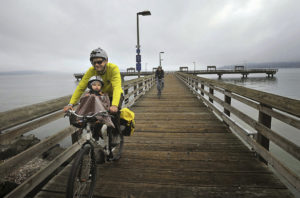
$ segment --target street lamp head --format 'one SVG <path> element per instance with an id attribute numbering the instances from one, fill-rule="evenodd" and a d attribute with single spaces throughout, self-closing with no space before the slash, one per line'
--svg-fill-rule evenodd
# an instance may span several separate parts
<path id="1" fill-rule="evenodd" d="M 161 52 L 159 53 L 163 53 L 165 52 Z"/>
<path id="2" fill-rule="evenodd" d="M 151 12 L 149 11 L 141 11 L 143 12 L 139 12 L 136 14 L 144 16 L 151 15 Z"/>

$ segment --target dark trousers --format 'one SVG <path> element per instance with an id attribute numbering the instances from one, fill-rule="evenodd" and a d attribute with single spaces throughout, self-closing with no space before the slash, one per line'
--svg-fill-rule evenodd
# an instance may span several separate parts
<path id="1" fill-rule="evenodd" d="M 115 130 L 112 131 L 115 131 L 115 134 L 121 134 L 120 125 L 120 109 L 122 108 L 122 104 L 124 99 L 124 97 L 122 93 L 121 95 L 118 108 L 119 111 L 117 113 L 113 114 L 112 121 L 115 126 Z M 111 96 L 110 98 L 110 106 L 112 103 L 113 98 Z"/>

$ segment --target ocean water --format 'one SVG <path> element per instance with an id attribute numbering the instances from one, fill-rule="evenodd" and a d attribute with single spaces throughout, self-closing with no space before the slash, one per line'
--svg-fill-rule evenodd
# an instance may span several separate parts
<path id="1" fill-rule="evenodd" d="M 78 82 L 74 79 L 73 74 L 28 74 L 24 75 L 0 75 L 0 112 L 10 110 L 16 108 L 33 104 L 68 95 L 72 94 L 76 87 Z"/>

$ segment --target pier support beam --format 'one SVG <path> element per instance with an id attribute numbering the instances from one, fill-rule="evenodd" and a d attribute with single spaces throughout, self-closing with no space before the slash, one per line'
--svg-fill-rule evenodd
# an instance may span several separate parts
<path id="1" fill-rule="evenodd" d="M 223 74 L 218 74 L 218 77 L 220 80 Z"/>

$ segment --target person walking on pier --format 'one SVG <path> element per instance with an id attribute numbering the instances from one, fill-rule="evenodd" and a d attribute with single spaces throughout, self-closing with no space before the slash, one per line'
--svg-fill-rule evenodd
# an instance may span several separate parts
<path id="1" fill-rule="evenodd" d="M 158 66 L 158 67 L 155 73 L 155 77 L 157 84 L 158 87 L 159 85 L 159 80 L 161 80 L 161 91 L 164 87 L 164 69 L 163 71 L 162 66 Z"/>
<path id="2" fill-rule="evenodd" d="M 112 120 L 116 128 L 116 132 L 120 133 L 120 110 L 122 105 L 123 99 L 123 91 L 121 85 L 121 76 L 120 71 L 117 65 L 108 62 L 108 57 L 106 52 L 102 48 L 98 48 L 93 50 L 90 54 L 90 61 L 92 65 L 85 73 L 83 77 L 72 96 L 70 101 L 68 105 L 64 107 L 64 112 L 65 112 L 72 108 L 77 102 L 86 89 L 88 85 L 89 79 L 94 76 L 97 78 L 101 78 L 104 84 L 101 90 L 103 93 L 107 93 L 109 96 L 111 105 L 109 109 L 110 113 L 115 114 Z"/>

